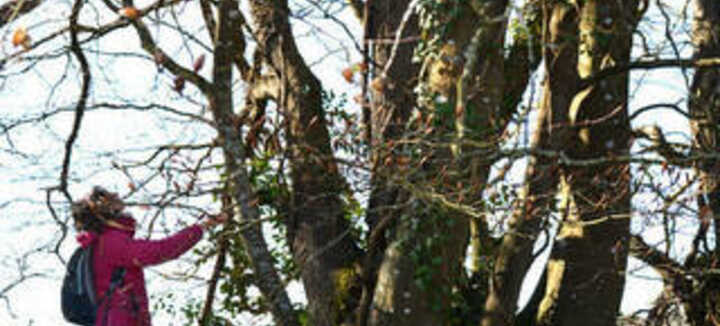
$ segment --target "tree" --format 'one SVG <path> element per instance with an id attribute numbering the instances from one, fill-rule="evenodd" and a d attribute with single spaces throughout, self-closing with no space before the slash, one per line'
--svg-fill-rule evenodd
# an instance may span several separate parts
<path id="1" fill-rule="evenodd" d="M 78 186 L 109 173 L 123 176 L 129 184 L 126 194 L 152 232 L 171 223 L 188 223 L 219 206 L 234 218 L 185 264 L 178 265 L 184 280 L 198 279 L 206 295 L 177 308 L 165 306 L 162 295 L 155 300 L 177 317 L 182 310 L 189 324 L 237 324 L 243 315 L 268 316 L 276 325 L 610 325 L 618 322 L 631 254 L 656 269 L 669 289 L 644 318 L 646 323 L 668 321 L 671 298 L 678 298 L 692 324 L 699 325 L 715 319 L 717 302 L 714 274 L 695 272 L 716 266 L 707 235 L 716 223 L 714 87 L 718 62 L 713 25 L 717 11 L 712 1 L 695 1 L 694 58 L 684 58 L 667 32 L 671 58 L 664 47 L 650 49 L 656 34 L 646 33 L 641 24 L 663 25 L 645 17 L 650 1 L 514 1 L 404 0 L 382 1 L 153 1 L 73 0 L 71 7 L 42 1 L 18 0 L 4 3 L 0 8 L 10 45 L 2 61 L 3 95 L 11 95 L 13 85 L 41 81 L 47 84 L 32 100 L 45 103 L 1 119 L 4 152 L 19 166 L 44 166 L 26 173 L 46 186 L 44 204 L 58 236 L 34 250 L 62 264 L 70 226 L 65 212 Z M 692 151 L 669 141 L 661 129 L 632 126 L 639 114 L 674 105 L 661 103 L 631 111 L 631 71 L 668 67 L 684 71 L 694 68 L 687 115 L 694 124 Z M 126 147 L 103 153 L 88 131 L 112 111 L 117 123 L 132 121 L 143 129 Z M 683 264 L 670 250 L 677 240 L 668 215 L 678 210 L 678 215 L 697 217 L 698 232 Z M 647 212 L 648 219 L 666 228 L 664 249 L 631 230 L 631 219 Z M 520 306 L 523 283 L 543 250 L 551 255 L 528 304 Z M 684 180 L 677 191 L 658 180 L 693 165 L 697 178 Z M 138 66 L 139 95 L 128 95 L 128 77 L 112 69 L 127 69 L 129 61 Z M 337 53 L 347 53 L 341 74 L 313 64 L 311 51 L 324 66 L 339 59 L 329 47 L 338 38 Z M 22 262 L 16 279 L 0 292 L 1 299 L 18 284 L 46 274 L 29 271 Z M 661 209 L 632 206 L 632 199 L 657 194 Z M 29 132 L 54 141 L 50 147 L 33 147 L 23 140 Z M 293 301 L 288 284 L 300 282 L 305 302 Z M 672 25 L 665 3 L 657 0 L 653 7 Z M 48 20 L 55 7 L 69 9 L 61 20 Z M 679 197 L 697 200 L 697 210 L 681 205 Z M 520 166 L 524 171 L 520 186 L 511 181 Z M 634 43 L 646 52 L 642 57 L 632 54 Z M 697 196 L 688 192 L 697 182 L 702 190 Z M 13 207 L 23 200 L 11 199 L 3 207 Z M 537 104 L 535 87 L 542 88 Z"/>
<path id="2" fill-rule="evenodd" d="M 628 72 L 623 72 L 579 89 L 571 89 L 569 105 L 553 109 L 552 113 L 561 112 L 561 129 L 566 125 L 567 130 L 560 130 L 564 152 L 573 160 L 590 160 L 600 158 L 608 161 L 598 164 L 561 166 L 562 222 L 548 265 L 548 277 L 546 294 L 541 304 L 537 319 L 540 324 L 571 325 L 583 322 L 600 325 L 615 323 L 623 292 L 630 220 L 630 185 L 629 164 L 613 162 L 614 158 L 629 155 L 630 129 L 627 110 Z M 642 14 L 637 1 L 625 1 L 618 3 L 587 1 L 574 8 L 555 9 L 561 12 L 574 11 L 578 23 L 572 32 L 577 43 L 577 58 L 569 62 L 577 62 L 577 77 L 570 79 L 580 82 L 607 67 L 620 62 L 629 62 L 633 31 Z M 586 319 L 591 314 L 595 315 L 591 322 Z"/>
<path id="3" fill-rule="evenodd" d="M 657 325 L 676 314 L 680 305 L 689 325 L 706 325 L 718 322 L 718 278 L 711 272 L 718 260 L 718 247 L 710 249 L 707 242 L 708 235 L 712 234 L 710 224 L 714 225 L 714 237 L 718 240 L 717 199 L 717 164 L 713 153 L 717 147 L 716 120 L 716 97 L 717 69 L 709 67 L 696 69 L 689 89 L 688 102 L 689 117 L 692 128 L 693 141 L 689 155 L 697 178 L 697 193 L 694 199 L 697 206 L 696 217 L 699 226 L 693 237 L 691 247 L 684 259 L 675 259 L 662 252 L 654 250 L 638 238 L 632 239 L 637 242 L 636 249 L 648 263 L 662 271 L 661 275 L 667 290 L 651 311 L 650 321 Z M 718 34 L 716 25 L 720 20 L 718 3 L 706 1 L 694 1 L 693 27 L 691 40 L 694 46 L 694 57 L 699 58 L 709 58 L 716 57 L 718 53 Z"/>

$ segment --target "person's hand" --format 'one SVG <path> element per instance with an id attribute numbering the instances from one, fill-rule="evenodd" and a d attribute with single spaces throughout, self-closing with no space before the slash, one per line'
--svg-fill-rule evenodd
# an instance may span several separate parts
<path id="1" fill-rule="evenodd" d="M 229 218 L 228 214 L 224 212 L 222 212 L 216 215 L 211 215 L 204 221 L 201 224 L 204 229 L 208 230 L 220 224 L 222 224 L 226 222 Z"/>

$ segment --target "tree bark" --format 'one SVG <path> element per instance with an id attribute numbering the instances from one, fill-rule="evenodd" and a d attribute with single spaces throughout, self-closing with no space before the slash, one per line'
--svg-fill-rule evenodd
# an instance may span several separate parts
<path id="1" fill-rule="evenodd" d="M 10 22 L 22 16 L 31 12 L 45 1 L 43 0 L 26 0 L 22 1 L 11 1 L 7 2 L 0 6 L 0 27 L 4 26 Z"/>
<path id="2" fill-rule="evenodd" d="M 371 90 L 371 99 L 364 109 L 369 110 L 370 136 L 369 142 L 372 166 L 371 189 L 366 217 L 369 235 L 366 255 L 363 266 L 363 291 L 356 325 L 366 326 L 370 307 L 374 297 L 378 270 L 389 241 L 393 236 L 394 227 L 402 212 L 400 199 L 408 197 L 407 193 L 402 191 L 401 187 L 393 183 L 392 178 L 396 166 L 384 163 L 400 154 L 399 148 L 393 144 L 405 136 L 405 126 L 417 101 L 414 91 L 417 84 L 420 65 L 411 61 L 418 41 L 397 43 L 384 41 L 396 39 L 397 33 L 401 33 L 400 38 L 411 38 L 420 34 L 416 14 L 412 14 L 400 31 L 401 20 L 396 17 L 404 17 L 411 0 L 397 0 L 395 1 L 366 1 L 367 8 L 365 46 L 371 47 L 372 78 L 382 82 L 382 87 L 376 87 Z"/>
<path id="3" fill-rule="evenodd" d="M 254 0 L 249 3 L 254 20 L 257 40 L 264 54 L 264 59 L 280 82 L 280 96 L 276 103 L 286 122 L 287 141 L 290 151 L 290 175 L 293 187 L 293 197 L 287 225 L 294 260 L 300 268 L 308 304 L 311 325 L 339 325 L 355 310 L 355 295 L 350 295 L 357 285 L 357 276 L 353 263 L 359 258 L 359 250 L 349 228 L 341 196 L 348 191 L 345 181 L 340 174 L 330 144 L 326 119 L 323 113 L 322 87 L 318 79 L 312 73 L 299 53 L 290 28 L 288 4 L 286 0 L 268 2 Z"/>
<path id="4" fill-rule="evenodd" d="M 695 73 L 690 91 L 689 109 L 691 118 L 691 125 L 694 141 L 694 148 L 698 154 L 709 153 L 714 153 L 718 147 L 720 134 L 715 130 L 720 120 L 720 113 L 718 109 L 720 102 L 720 71 L 716 68 L 698 68 Z M 696 47 L 694 57 L 699 59 L 720 56 L 720 31 L 718 27 L 720 23 L 720 4 L 715 1 L 701 0 L 695 0 L 695 18 L 693 28 L 693 43 Z M 718 171 L 720 161 L 713 159 L 707 159 L 696 163 L 696 169 L 700 177 L 701 194 L 698 198 L 698 206 L 701 212 L 703 208 L 707 209 L 702 216 L 698 216 L 702 224 L 710 224 L 710 219 L 720 218 L 720 188 L 718 188 Z M 715 227 L 716 239 L 720 234 L 720 228 Z M 716 246 L 715 250 L 716 254 L 720 254 L 720 246 Z M 720 223 L 717 219 L 714 219 L 715 225 Z"/>
<path id="5" fill-rule="evenodd" d="M 563 200 L 560 205 L 563 221 L 548 264 L 546 294 L 540 305 L 537 320 L 540 325 L 615 325 L 623 292 L 629 233 L 630 211 L 629 166 L 624 163 L 584 167 L 561 166 Z M 587 159 L 598 157 L 625 155 L 629 154 L 630 130 L 627 112 L 628 73 L 623 73 L 589 86 L 574 94 L 567 112 L 568 125 L 562 126 L 568 133 L 563 146 L 569 159 Z M 555 3 L 555 9 L 559 6 L 578 11 L 579 21 L 577 37 L 579 41 L 577 68 L 578 78 L 585 78 L 604 68 L 629 61 L 633 33 L 638 17 L 638 1 L 586 1 L 571 7 L 567 4 Z"/>
<path id="6" fill-rule="evenodd" d="M 485 304 L 485 312 L 482 322 L 482 326 L 501 325 L 513 325 L 521 286 L 527 272 L 533 261 L 533 248 L 544 218 L 553 206 L 554 189 L 557 187 L 558 173 L 557 165 L 552 165 L 550 157 L 529 157 L 525 175 L 525 187 L 520 193 L 524 197 L 514 211 L 509 222 L 509 229 L 505 234 L 495 256 L 489 291 Z M 551 133 L 552 126 L 565 116 L 562 112 L 552 112 L 552 110 L 566 107 L 570 99 L 565 92 L 572 92 L 574 72 L 569 74 L 567 67 L 577 60 L 573 45 L 573 39 L 564 37 L 568 30 L 573 30 L 573 21 L 572 12 L 561 10 L 548 15 L 552 32 L 549 41 L 559 44 L 559 50 L 545 52 L 546 68 L 550 77 L 546 80 L 543 90 L 543 99 L 539 108 L 529 146 L 534 149 L 554 149 L 557 142 L 551 141 L 551 136 L 556 134 Z M 545 13 L 539 12 L 541 8 L 537 5 L 535 15 L 542 17 Z M 548 80 L 563 80 L 568 82 L 550 84 Z M 563 62 L 563 65 L 551 64 L 554 62 Z M 540 35 L 534 35 L 538 40 Z"/>
<path id="7" fill-rule="evenodd" d="M 504 86 L 503 79 L 505 16 L 507 1 L 489 1 L 484 3 L 445 3 L 431 13 L 441 26 L 449 26 L 437 50 L 439 57 L 427 59 L 425 63 L 427 70 L 420 80 L 430 96 L 421 100 L 419 112 L 431 125 L 420 124 L 420 131 L 429 130 L 427 142 L 440 145 L 435 148 L 421 148 L 422 155 L 430 159 L 411 174 L 409 208 L 398 217 L 396 232 L 385 253 L 379 268 L 372 309 L 369 314 L 369 325 L 438 325 L 461 322 L 462 316 L 453 316 L 452 302 L 458 302 L 453 293 L 463 281 L 462 263 L 468 243 L 470 214 L 450 209 L 428 198 L 435 196 L 449 198 L 467 207 L 480 208 L 479 198 L 487 178 L 491 163 L 484 156 L 485 151 L 496 146 L 500 132 L 506 122 L 502 120 Z M 431 39 L 436 30 L 424 30 L 425 39 Z M 443 97 L 445 101 L 432 102 L 436 95 Z"/>
<path id="8" fill-rule="evenodd" d="M 256 283 L 262 294 L 270 303 L 270 310 L 276 322 L 283 325 L 300 325 L 297 314 L 291 304 L 283 283 L 275 270 L 275 262 L 265 241 L 260 223 L 255 223 L 260 217 L 256 202 L 256 195 L 251 188 L 249 179 L 244 163 L 246 156 L 244 150 L 245 146 L 234 122 L 232 91 L 232 64 L 234 55 L 231 41 L 233 29 L 229 15 L 232 10 L 239 10 L 237 0 L 223 0 L 219 6 L 219 15 L 215 46 L 213 68 L 213 90 L 209 97 L 210 107 L 216 123 L 225 159 L 225 172 L 231 180 L 232 198 L 238 211 L 236 215 L 251 223 L 240 232 L 253 263 L 254 273 L 257 277 Z"/>
<path id="9" fill-rule="evenodd" d="M 716 132 L 720 121 L 720 70 L 716 68 L 697 68 L 690 89 L 689 108 L 691 128 L 693 136 L 693 154 L 716 153 L 720 142 L 720 133 Z M 718 187 L 720 168 L 720 159 L 702 159 L 695 162 L 695 169 L 700 181 L 697 200 L 699 228 L 693 242 L 693 248 L 686 261 L 686 266 L 705 265 L 698 268 L 710 268 L 720 257 L 720 246 L 716 244 L 713 252 L 706 253 L 707 257 L 703 260 L 698 258 L 698 254 L 707 249 L 707 236 L 711 229 L 709 225 L 714 224 L 715 239 L 720 239 L 720 187 Z M 692 38 L 695 48 L 694 59 L 720 57 L 720 2 L 706 0 L 694 0 L 695 11 Z M 716 276 L 704 275 L 693 292 L 696 298 L 685 300 L 685 308 L 689 321 L 694 325 L 704 325 L 718 317 L 718 307 L 720 307 L 720 292 L 711 290 L 719 283 Z"/>

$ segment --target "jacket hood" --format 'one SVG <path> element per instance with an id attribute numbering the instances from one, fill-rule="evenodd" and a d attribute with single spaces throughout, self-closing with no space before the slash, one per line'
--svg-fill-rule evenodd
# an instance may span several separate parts
<path id="1" fill-rule="evenodd" d="M 136 227 L 136 220 L 129 215 L 123 214 L 111 220 L 121 225 L 123 227 L 119 227 L 111 225 L 106 225 L 106 228 L 110 229 L 117 230 L 127 233 L 131 235 L 134 235 Z"/>
<path id="2" fill-rule="evenodd" d="M 128 234 L 134 237 L 136 222 L 130 215 L 122 215 L 112 219 L 112 221 L 121 225 L 121 227 L 110 225 L 105 226 L 106 230 L 109 229 L 120 231 Z M 78 233 L 76 237 L 77 242 L 79 243 L 81 247 L 85 248 L 89 246 L 99 238 L 99 234 L 95 232 L 89 231 L 83 231 Z"/>

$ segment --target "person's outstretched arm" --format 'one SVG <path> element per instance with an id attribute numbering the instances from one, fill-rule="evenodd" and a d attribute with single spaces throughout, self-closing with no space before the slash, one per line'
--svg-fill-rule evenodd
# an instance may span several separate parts
<path id="1" fill-rule="evenodd" d="M 190 226 L 170 236 L 163 239 L 153 240 L 142 240 L 118 237 L 117 239 L 108 238 L 104 244 L 106 252 L 114 257 L 116 265 L 125 266 L 136 266 L 141 267 L 160 264 L 178 257 L 193 247 L 202 237 L 204 230 L 223 222 L 228 218 L 222 214 L 216 218 L 208 220 L 201 224 Z"/>

